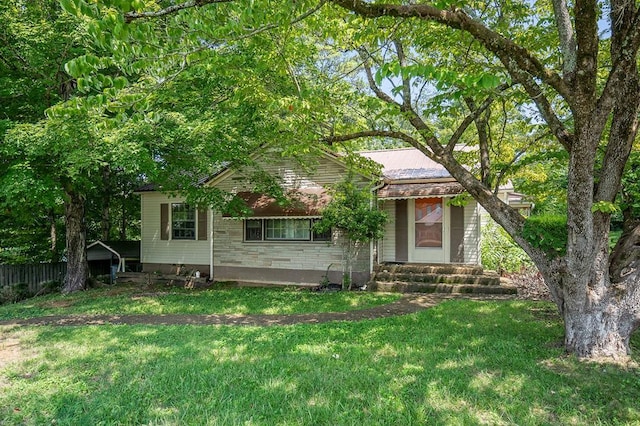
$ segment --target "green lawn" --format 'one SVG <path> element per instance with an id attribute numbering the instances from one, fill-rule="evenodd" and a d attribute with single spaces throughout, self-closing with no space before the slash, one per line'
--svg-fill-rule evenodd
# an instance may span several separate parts
<path id="1" fill-rule="evenodd" d="M 482 302 L 458 300 L 445 302 L 429 310 L 407 316 L 350 323 L 266 327 L 202 326 L 127 326 L 39 327 L 0 329 L 2 339 L 21 338 L 24 353 L 20 361 L 0 369 L 0 420 L 1 425 L 159 424 L 164 425 L 274 425 L 278 424 L 335 425 L 510 424 L 529 425 L 552 424 L 640 424 L 640 369 L 582 363 L 564 355 L 558 345 L 562 338 L 562 327 L 550 303 L 511 301 Z M 632 340 L 636 351 L 640 351 L 640 335 Z M 285 293 L 293 302 L 298 294 Z"/>
<path id="2" fill-rule="evenodd" d="M 183 289 L 171 286 L 142 287 L 138 285 L 122 284 L 113 286 L 105 286 L 67 296 L 58 294 L 35 298 L 17 304 L 0 306 L 0 320 L 62 314 L 200 314 L 286 314 L 316 312 L 344 311 L 362 309 L 391 302 L 398 299 L 400 295 L 353 292 L 320 293 L 292 288 L 245 288 L 223 287 L 208 289 Z"/>

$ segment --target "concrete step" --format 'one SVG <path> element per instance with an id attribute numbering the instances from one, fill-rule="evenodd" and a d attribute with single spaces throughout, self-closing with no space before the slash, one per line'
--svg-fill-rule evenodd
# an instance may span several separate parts
<path id="1" fill-rule="evenodd" d="M 492 273 L 486 273 L 482 275 L 468 274 L 447 274 L 394 272 L 396 273 L 384 272 L 377 272 L 373 278 L 374 281 L 393 282 L 417 282 L 431 284 L 472 284 L 479 285 L 496 286 L 500 285 L 500 278 L 498 274 Z"/>
<path id="2" fill-rule="evenodd" d="M 481 275 L 485 273 L 484 269 L 480 265 L 457 264 L 381 264 L 374 267 L 374 272 L 401 273 L 443 274 L 474 275 Z"/>
<path id="3" fill-rule="evenodd" d="M 457 294 L 517 294 L 517 288 L 510 284 L 492 285 L 470 284 L 455 284 L 433 283 L 415 282 L 393 281 L 389 282 L 383 281 L 374 281 L 369 284 L 370 291 L 409 293 L 434 293 Z"/>

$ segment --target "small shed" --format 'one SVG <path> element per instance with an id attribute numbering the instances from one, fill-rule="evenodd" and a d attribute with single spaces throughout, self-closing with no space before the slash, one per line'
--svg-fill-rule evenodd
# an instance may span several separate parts
<path id="1" fill-rule="evenodd" d="M 90 243 L 87 247 L 87 258 L 93 275 L 110 274 L 113 272 L 124 272 L 127 270 L 138 271 L 140 263 L 140 241 L 97 241 Z"/>

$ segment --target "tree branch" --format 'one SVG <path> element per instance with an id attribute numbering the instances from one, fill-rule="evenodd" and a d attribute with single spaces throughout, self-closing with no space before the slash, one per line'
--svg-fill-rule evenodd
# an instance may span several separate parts
<path id="1" fill-rule="evenodd" d="M 629 275 L 636 272 L 640 267 L 640 224 L 635 227 L 625 230 L 618 241 L 610 257 L 610 264 L 609 273 L 613 283 L 622 282 Z"/>
<path id="2" fill-rule="evenodd" d="M 357 48 L 357 50 L 362 60 L 362 64 L 364 68 L 367 78 L 368 84 L 371 89 L 379 99 L 385 102 L 401 107 L 402 105 L 396 101 L 383 91 L 379 88 L 375 81 L 369 62 L 370 56 L 368 52 L 364 47 Z"/>
<path id="3" fill-rule="evenodd" d="M 512 71 L 513 78 L 522 85 L 529 96 L 534 102 L 542 116 L 556 138 L 569 153 L 572 148 L 574 136 L 568 132 L 564 125 L 554 112 L 550 102 L 544 94 L 541 88 L 529 74 L 513 66 Z"/>
<path id="4" fill-rule="evenodd" d="M 401 74 L 402 82 L 402 94 L 403 102 L 404 106 L 412 109 L 411 90 L 410 77 Z M 404 51 L 402 42 L 399 40 L 394 40 L 394 44 L 396 49 L 396 53 L 401 67 L 406 67 L 406 59 Z"/>
<path id="5" fill-rule="evenodd" d="M 489 139 L 488 128 L 489 112 L 487 109 L 493 101 L 492 96 L 485 100 L 481 108 L 478 108 L 474 100 L 470 97 L 465 97 L 465 102 L 472 112 L 464 121 L 472 118 L 475 124 L 478 137 L 479 156 L 480 164 L 480 180 L 487 187 L 491 187 L 491 160 L 489 154 Z M 462 133 L 461 131 L 457 137 L 455 136 L 462 127 L 460 125 L 448 143 L 447 150 L 452 151 Z M 469 123 L 464 128 L 471 124 Z"/>
<path id="6" fill-rule="evenodd" d="M 575 0 L 575 19 L 577 50 L 577 59 L 580 64 L 580 72 L 576 76 L 575 84 L 576 90 L 576 101 L 579 105 L 579 109 L 591 110 L 595 106 L 596 98 L 596 89 L 598 46 L 597 9 L 598 11 L 597 0 Z M 577 125 L 581 125 L 578 120 L 583 117 L 576 117 Z"/>
<path id="7" fill-rule="evenodd" d="M 236 0 L 191 0 L 171 6 L 156 11 L 138 12 L 129 12 L 124 15 L 125 22 L 129 23 L 137 19 L 141 19 L 156 18 L 175 13 L 181 10 L 204 6 L 209 4 L 222 3 L 228 3 Z"/>
<path id="8" fill-rule="evenodd" d="M 558 31 L 561 49 L 563 54 L 563 76 L 566 81 L 571 81 L 576 70 L 577 60 L 577 45 L 569 11 L 566 0 L 552 0 Z"/>
<path id="9" fill-rule="evenodd" d="M 462 123 L 458 127 L 447 143 L 445 151 L 452 152 L 461 137 L 468 127 L 482 115 L 493 102 L 496 99 L 492 96 L 488 96 L 479 108 L 475 108 L 475 103 L 469 99 L 466 100 L 469 107 L 472 108 L 472 113 L 466 116 Z M 500 91 L 506 89 L 508 85 L 502 85 L 499 89 Z"/>
<path id="10" fill-rule="evenodd" d="M 628 75 L 629 80 L 622 95 L 625 101 L 616 104 L 612 118 L 608 142 L 599 175 L 597 190 L 594 199 L 596 201 L 606 201 L 613 202 L 619 189 L 625 166 L 631 152 L 632 146 L 637 134 L 638 122 L 638 113 L 640 109 L 640 100 L 638 96 L 640 89 L 637 66 L 633 62 L 632 67 L 632 73 Z"/>
<path id="11" fill-rule="evenodd" d="M 406 133 L 397 131 L 381 130 L 369 130 L 343 135 L 334 135 L 323 138 L 323 141 L 330 144 L 344 142 L 357 139 L 372 137 L 390 138 L 404 141 L 415 147 L 421 144 L 419 141 Z M 431 157 L 431 153 L 429 153 L 428 157 Z"/>
<path id="12" fill-rule="evenodd" d="M 486 49 L 494 53 L 505 65 L 509 61 L 515 61 L 520 69 L 537 77 L 556 90 L 567 102 L 572 103 L 573 95 L 569 87 L 558 74 L 545 68 L 541 62 L 527 50 L 500 34 L 493 31 L 478 21 L 474 20 L 461 9 L 442 10 L 428 4 L 397 5 L 391 4 L 369 4 L 362 0 L 328 0 L 337 5 L 351 11 L 363 17 L 373 18 L 385 16 L 404 18 L 417 18 L 423 20 L 437 22 L 452 28 L 467 32 L 480 42 Z"/>

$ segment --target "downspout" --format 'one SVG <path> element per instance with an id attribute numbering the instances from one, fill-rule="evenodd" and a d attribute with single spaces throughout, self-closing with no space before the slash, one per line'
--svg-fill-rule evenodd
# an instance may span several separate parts
<path id="1" fill-rule="evenodd" d="M 370 277 L 373 273 L 374 267 L 374 247 L 379 249 L 378 240 L 374 241 L 373 238 L 370 242 L 370 252 L 369 269 Z M 373 210 L 374 207 L 377 208 L 377 205 L 374 206 L 374 203 L 377 203 L 377 198 L 376 194 L 378 190 L 384 186 L 385 184 L 384 180 L 381 180 L 379 184 L 371 188 L 371 192 L 372 196 L 370 202 L 370 206 Z M 376 249 L 376 253 L 378 252 Z"/>
<path id="2" fill-rule="evenodd" d="M 209 227 L 210 254 L 209 276 L 212 283 L 214 280 L 214 224 L 214 213 L 213 209 L 209 209 L 210 213 L 209 217 L 211 218 L 211 223 Z"/>
<path id="3" fill-rule="evenodd" d="M 481 239 L 483 238 L 482 233 L 482 216 L 480 208 L 482 208 L 480 204 L 476 202 L 476 211 L 477 229 L 476 234 L 477 232 L 477 254 L 478 252 L 477 260 L 478 258 L 477 264 L 482 266 L 482 260 Z"/>

